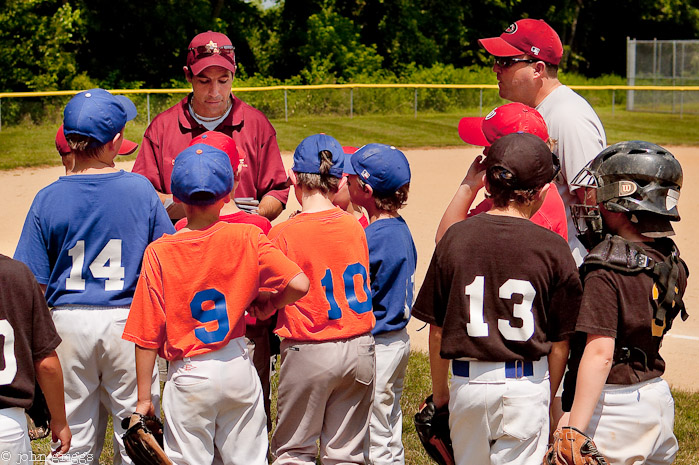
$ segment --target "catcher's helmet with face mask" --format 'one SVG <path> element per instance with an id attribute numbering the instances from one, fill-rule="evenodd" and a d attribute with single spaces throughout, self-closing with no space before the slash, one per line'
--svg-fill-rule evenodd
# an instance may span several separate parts
<path id="1" fill-rule="evenodd" d="M 605 149 L 573 178 L 572 185 L 577 187 L 594 189 L 596 196 L 587 194 L 585 204 L 571 205 L 571 212 L 578 233 L 578 237 L 588 250 L 604 239 L 603 224 L 598 205 L 602 204 L 610 212 L 626 213 L 642 234 L 651 237 L 661 237 L 674 234 L 670 221 L 680 221 L 677 205 L 682 184 L 682 170 L 680 164 L 670 152 L 658 145 L 642 141 L 628 141 L 615 144 Z"/>

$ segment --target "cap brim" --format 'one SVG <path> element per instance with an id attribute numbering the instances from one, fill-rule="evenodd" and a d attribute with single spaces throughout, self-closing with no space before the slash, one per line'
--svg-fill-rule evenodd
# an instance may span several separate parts
<path id="1" fill-rule="evenodd" d="M 483 117 L 466 117 L 461 119 L 458 125 L 458 132 L 463 141 L 472 145 L 485 147 L 490 145 L 482 130 Z"/>
<path id="2" fill-rule="evenodd" d="M 343 164 L 343 173 L 346 174 L 351 175 L 355 175 L 357 174 L 351 162 L 352 154 L 348 153 L 345 152 Z"/>
<path id="3" fill-rule="evenodd" d="M 139 144 L 136 143 L 132 141 L 125 139 L 124 139 L 122 143 L 121 147 L 118 153 L 118 155 L 129 155 L 135 152 L 139 145 Z"/>
<path id="4" fill-rule="evenodd" d="M 136 117 L 138 113 L 135 104 L 127 97 L 123 95 L 115 95 L 114 97 L 117 99 L 124 109 L 127 117 L 127 121 L 131 121 Z"/>
<path id="5" fill-rule="evenodd" d="M 227 59 L 217 54 L 213 54 L 213 55 L 202 58 L 190 65 L 191 72 L 195 75 L 199 74 L 205 69 L 212 66 L 219 66 L 229 70 L 233 73 L 235 73 L 236 69 L 234 64 Z"/>
<path id="6" fill-rule="evenodd" d="M 57 150 L 61 156 L 63 156 L 71 153 L 71 150 L 69 146 L 65 137 L 64 132 L 63 125 L 61 125 L 58 130 L 55 139 L 55 145 Z"/>
<path id="7" fill-rule="evenodd" d="M 491 38 L 479 39 L 478 43 L 492 55 L 500 57 L 510 57 L 524 54 L 526 53 L 511 45 L 500 37 L 495 37 Z"/>

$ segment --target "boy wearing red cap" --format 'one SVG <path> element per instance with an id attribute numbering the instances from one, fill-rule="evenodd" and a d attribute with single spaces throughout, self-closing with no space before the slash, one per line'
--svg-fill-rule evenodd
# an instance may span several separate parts
<path id="1" fill-rule="evenodd" d="M 145 374 L 153 370 L 157 354 L 169 361 L 168 379 L 163 392 L 165 421 L 164 438 L 165 452 L 176 465 L 211 464 L 216 455 L 224 465 L 266 465 L 268 440 L 261 386 L 250 362 L 244 338 L 244 312 L 258 301 L 258 294 L 265 294 L 254 312 L 263 318 L 303 296 L 308 289 L 308 280 L 298 267 L 273 246 L 260 229 L 252 225 L 230 224 L 218 221 L 220 209 L 229 200 L 234 181 L 230 159 L 225 152 L 205 144 L 195 144 L 178 154 L 173 170 L 172 187 L 175 198 L 183 203 L 188 221 L 187 226 L 173 235 L 165 235 L 146 249 L 132 308 L 122 338 L 136 343 L 136 368 L 138 379 L 138 413 L 152 415 L 159 413 L 153 405 Z"/>
<path id="2" fill-rule="evenodd" d="M 459 135 L 467 143 L 484 147 L 483 156 L 476 157 L 443 216 L 437 229 L 436 242 L 438 242 L 451 225 L 468 217 L 490 210 L 493 204 L 492 199 L 487 198 L 470 211 L 469 210 L 479 190 L 483 187 L 485 171 L 482 158 L 487 157 L 490 146 L 494 141 L 507 134 L 518 132 L 534 134 L 551 146 L 553 143 L 549 136 L 546 124 L 540 114 L 534 109 L 520 103 L 510 103 L 492 110 L 486 117 L 470 117 L 462 118 L 459 124 Z M 532 222 L 555 232 L 567 240 L 567 224 L 565 208 L 554 183 L 550 182 L 544 189 L 544 200 L 541 206 L 531 218 Z"/>
<path id="3" fill-rule="evenodd" d="M 271 220 L 279 216 L 287 200 L 286 175 L 277 143 L 275 130 L 263 113 L 242 101 L 231 93 L 232 84 L 236 70 L 235 52 L 230 40 L 225 34 L 208 31 L 194 37 L 188 47 L 187 64 L 183 69 L 186 79 L 192 84 L 192 92 L 179 103 L 157 116 L 147 128 L 133 171 L 147 177 L 158 192 L 172 219 L 180 219 L 185 215 L 181 205 L 173 203 L 170 180 L 175 157 L 196 137 L 207 131 L 218 131 L 232 137 L 245 162 L 241 171 L 237 194 L 241 197 L 248 197 L 259 200 L 259 214 Z"/>
<path id="4" fill-rule="evenodd" d="M 452 225 L 438 244 L 413 309 L 414 316 L 430 325 L 429 348 L 434 403 L 438 408 L 448 404 L 450 429 L 456 465 L 485 464 L 533 465 L 542 463 L 548 441 L 549 423 L 549 402 L 561 381 L 568 356 L 568 337 L 573 331 L 582 291 L 577 269 L 565 241 L 553 232 L 537 226 L 528 220 L 542 203 L 542 190 L 559 171 L 556 157 L 538 136 L 514 132 L 494 141 L 484 162 L 486 174 L 485 186 L 493 200 L 493 209 Z M 483 247 L 483 237 L 488 238 L 490 247 Z M 449 386 L 449 367 L 454 375 Z"/>
<path id="5" fill-rule="evenodd" d="M 542 115 L 547 124 L 550 137 L 557 143 L 553 150 L 561 161 L 561 173 L 557 181 L 558 189 L 566 209 L 569 245 L 578 266 L 587 252 L 575 235 L 575 230 L 568 208 L 582 199 L 582 191 L 571 183 L 576 174 L 606 146 L 606 138 L 603 126 L 595 112 L 585 99 L 558 80 L 558 67 L 562 57 L 563 49 L 559 36 L 544 20 L 522 19 L 512 24 L 498 37 L 480 39 L 479 44 L 495 57 L 493 69 L 497 76 L 500 97 L 515 102 L 519 102 L 534 108 Z"/>

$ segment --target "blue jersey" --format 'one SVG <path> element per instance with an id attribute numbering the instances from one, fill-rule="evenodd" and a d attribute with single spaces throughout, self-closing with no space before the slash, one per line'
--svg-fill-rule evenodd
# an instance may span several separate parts
<path id="1" fill-rule="evenodd" d="M 28 265 L 39 283 L 47 286 L 46 299 L 50 307 L 66 305 L 115 307 L 130 306 L 139 275 L 144 251 L 148 244 L 166 233 L 174 233 L 174 228 L 152 185 L 142 175 L 122 171 L 104 174 L 64 176 L 43 189 L 36 195 L 28 213 L 14 257 Z"/>
<path id="2" fill-rule="evenodd" d="M 379 334 L 404 328 L 408 323 L 414 299 L 414 282 L 417 257 L 416 249 L 409 228 L 401 216 L 394 218 L 380 219 L 370 224 L 365 230 L 369 250 L 370 276 L 373 310 L 377 322 L 371 334 Z"/>

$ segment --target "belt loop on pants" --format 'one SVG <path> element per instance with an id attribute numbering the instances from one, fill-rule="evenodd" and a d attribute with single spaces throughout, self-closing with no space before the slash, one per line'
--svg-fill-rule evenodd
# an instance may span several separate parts
<path id="1" fill-rule="evenodd" d="M 499 364 L 500 366 L 504 365 L 506 378 L 516 379 L 529 376 L 530 377 L 534 375 L 533 362 L 529 361 L 515 360 L 516 361 L 500 362 L 483 362 L 475 361 L 472 363 L 492 363 L 494 366 Z M 452 362 L 452 372 L 454 376 L 469 377 L 470 375 L 470 361 L 454 359 Z"/>

